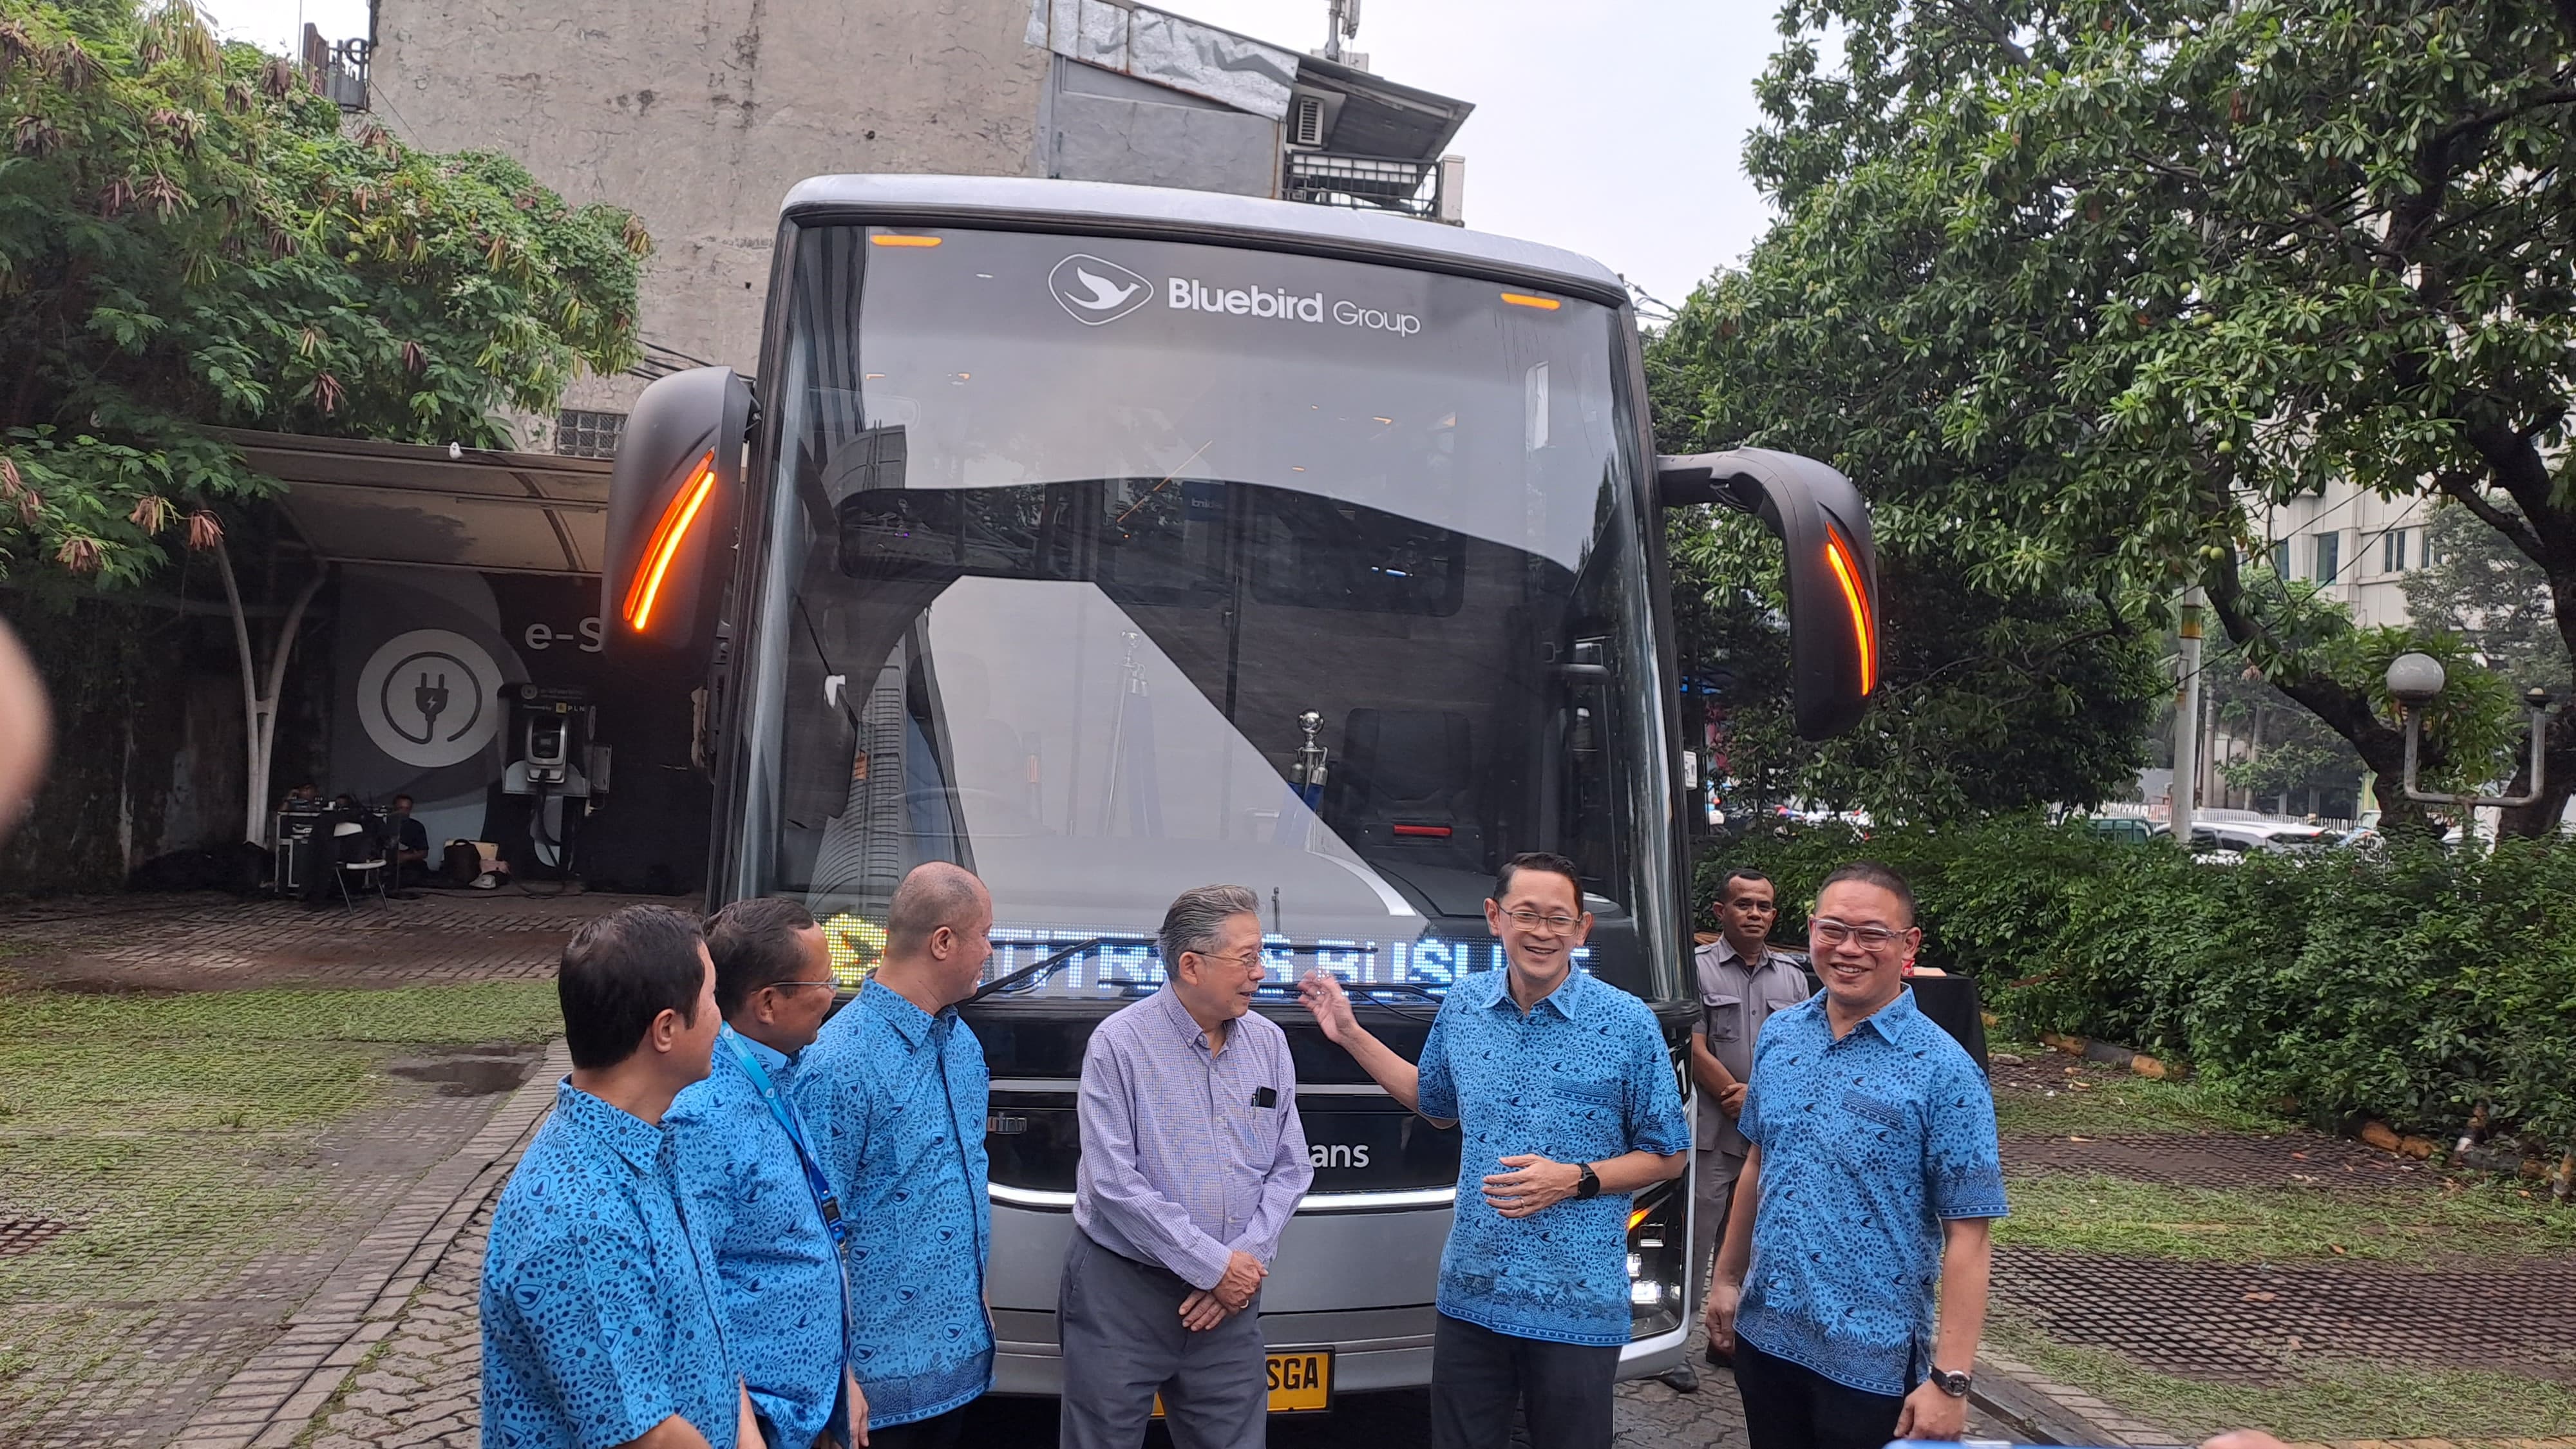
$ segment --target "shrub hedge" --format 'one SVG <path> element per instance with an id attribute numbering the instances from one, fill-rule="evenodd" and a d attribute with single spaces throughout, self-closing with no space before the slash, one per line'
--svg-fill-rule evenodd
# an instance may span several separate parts
<path id="1" fill-rule="evenodd" d="M 2576 841 L 2516 841 L 2453 853 L 2429 842 L 2199 865 L 2169 843 L 2122 844 L 2081 828 L 2020 819 L 1965 826 L 1854 831 L 1834 825 L 1755 834 L 1702 853 L 1698 897 L 1711 901 L 1727 866 L 1752 864 L 1780 881 L 1783 939 L 1803 938 L 1805 905 L 1831 866 L 1859 856 L 1881 860 L 1905 873 L 1916 890 L 1926 939 L 1922 963 L 1976 976 L 1987 1004 L 2016 1035 L 2064 1031 L 2187 1060 L 2202 1076 L 2263 1102 L 2290 1098 L 2307 1118 L 2329 1124 L 2359 1113 L 2427 1135 L 2454 1133 L 2483 1100 L 2497 1125 L 2558 1149 L 2576 1140 Z"/>

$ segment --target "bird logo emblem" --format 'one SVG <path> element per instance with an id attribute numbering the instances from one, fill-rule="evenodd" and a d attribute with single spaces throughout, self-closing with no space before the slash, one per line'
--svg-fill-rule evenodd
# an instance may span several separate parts
<path id="1" fill-rule="evenodd" d="M 1061 260 L 1049 275 L 1050 289 L 1067 314 L 1086 325 L 1102 325 L 1132 313 L 1150 300 L 1153 285 L 1144 277 L 1127 268 L 1092 255 L 1077 254 Z"/>

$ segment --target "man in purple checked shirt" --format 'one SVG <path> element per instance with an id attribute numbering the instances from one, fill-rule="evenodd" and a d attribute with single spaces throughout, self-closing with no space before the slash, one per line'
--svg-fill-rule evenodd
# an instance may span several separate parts
<path id="1" fill-rule="evenodd" d="M 1060 1286 L 1059 1321 L 1063 1360 L 1060 1443 L 1066 1449 L 1132 1449 L 1141 1444 L 1158 1391 L 1176 1449 L 1259 1449 L 1265 1438 L 1267 1384 L 1258 1292 L 1281 1233 L 1314 1175 L 1294 1099 L 1294 1073 L 1284 1032 L 1248 1009 L 1264 976 L 1257 898 L 1245 887 L 1220 885 L 1188 890 L 1171 905 L 1159 933 L 1167 982 L 1155 994 L 1112 1015 L 1092 1034 L 1083 1063 L 1078 1115 L 1081 1147 L 1071 1243 Z"/>

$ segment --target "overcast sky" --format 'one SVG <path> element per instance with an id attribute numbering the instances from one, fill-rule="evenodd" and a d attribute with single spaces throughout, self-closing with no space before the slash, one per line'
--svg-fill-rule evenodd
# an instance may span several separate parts
<path id="1" fill-rule="evenodd" d="M 1657 297 L 1676 305 L 1710 270 L 1738 259 L 1762 230 L 1768 214 L 1741 172 L 1740 145 L 1756 117 L 1750 86 L 1777 42 L 1772 0 L 1363 0 L 1362 27 L 1352 44 L 1388 79 L 1473 101 L 1477 108 L 1453 147 L 1468 158 L 1466 216 L 1472 227 L 1559 245 L 1597 257 Z M 333 39 L 365 34 L 366 0 L 200 0 L 225 35 L 284 50 L 307 19 Z M 1174 0 L 1170 9 L 1302 52 L 1324 40 L 1326 0 Z"/>

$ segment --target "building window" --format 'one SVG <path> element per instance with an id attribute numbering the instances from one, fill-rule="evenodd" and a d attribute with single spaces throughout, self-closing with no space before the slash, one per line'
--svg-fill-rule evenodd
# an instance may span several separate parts
<path id="1" fill-rule="evenodd" d="M 2406 571 L 2408 564 L 2408 537 L 2406 529 L 2392 529 L 2383 534 L 2382 572 L 2395 573 Z"/>
<path id="2" fill-rule="evenodd" d="M 2340 532 L 2316 534 L 2314 541 L 2314 580 L 2320 584 L 2332 584 L 2339 573 L 2340 563 L 2339 552 Z"/>
<path id="3" fill-rule="evenodd" d="M 2285 539 L 2272 544 L 2271 568 L 2276 577 L 2285 581 L 2291 577 L 2291 543 Z"/>
<path id="4" fill-rule="evenodd" d="M 559 455 L 594 458 L 614 457 L 627 415 L 623 413 L 567 409 L 558 413 L 554 452 Z"/>

